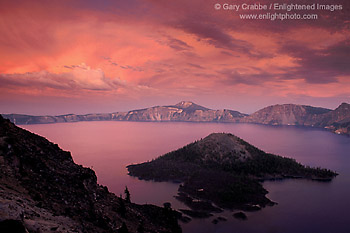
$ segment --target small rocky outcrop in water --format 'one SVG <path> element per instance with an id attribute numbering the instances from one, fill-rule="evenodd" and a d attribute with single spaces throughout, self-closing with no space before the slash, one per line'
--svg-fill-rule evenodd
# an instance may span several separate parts
<path id="1" fill-rule="evenodd" d="M 184 183 L 179 185 L 179 194 L 177 198 L 198 213 L 199 210 L 202 216 L 204 216 L 203 212 L 221 212 L 217 207 L 229 209 L 238 209 L 246 211 L 254 211 L 259 210 L 267 205 L 275 204 L 265 196 L 268 192 L 261 185 L 260 181 L 267 179 L 300 178 L 329 181 L 338 174 L 334 172 L 326 169 L 306 167 L 292 159 L 282 157 L 264 152 L 232 134 L 214 133 L 201 140 L 187 145 L 182 148 L 164 155 L 150 162 L 133 165 L 128 165 L 129 175 L 148 180 L 163 181 L 179 181 Z"/>
<path id="2" fill-rule="evenodd" d="M 93 170 L 75 164 L 69 152 L 61 150 L 57 145 L 50 142 L 44 138 L 17 127 L 8 120 L 3 119 L 0 114 L 0 232 L 15 232 L 17 228 L 19 232 L 88 232 L 95 233 L 102 232 L 139 232 L 141 228 L 143 232 L 182 232 L 176 220 L 180 214 L 175 211 L 150 205 L 138 205 L 127 202 L 109 192 L 107 188 L 97 184 L 97 179 Z"/>
<path id="3" fill-rule="evenodd" d="M 247 218 L 246 214 L 242 212 L 236 212 L 238 213 L 234 213 L 233 216 L 234 217 L 241 220 L 246 220 Z"/>

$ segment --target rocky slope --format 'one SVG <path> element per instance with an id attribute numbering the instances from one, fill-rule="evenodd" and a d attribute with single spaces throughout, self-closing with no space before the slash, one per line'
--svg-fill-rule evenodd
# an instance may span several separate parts
<path id="1" fill-rule="evenodd" d="M 17 231 L 19 232 L 126 232 L 139 232 L 141 228 L 146 232 L 182 232 L 177 223 L 176 215 L 174 211 L 150 205 L 137 205 L 126 201 L 109 192 L 107 188 L 97 184 L 97 179 L 93 170 L 81 166 L 74 163 L 69 152 L 63 151 L 56 145 L 41 137 L 19 128 L 0 116 L 0 232 L 17 232 L 13 229 L 22 229 Z"/>
<path id="2" fill-rule="evenodd" d="M 199 209 L 214 210 L 216 209 L 207 203 L 198 207 L 198 200 L 195 205 L 191 199 L 199 199 L 208 200 L 214 203 L 220 207 L 227 208 L 250 209 L 256 206 L 262 207 L 273 203 L 266 198 L 267 191 L 264 189 L 259 181 L 266 179 L 278 179 L 294 177 L 329 181 L 337 174 L 329 170 L 317 168 L 317 169 L 306 167 L 296 162 L 295 160 L 271 154 L 266 153 L 253 146 L 241 139 L 231 134 L 214 133 L 201 140 L 187 145 L 182 148 L 164 155 L 150 162 L 133 165 L 128 165 L 129 175 L 148 180 L 163 181 L 178 181 L 183 182 L 179 189 L 180 193 L 179 198 L 192 208 Z"/>
<path id="3" fill-rule="evenodd" d="M 258 111 L 254 113 L 242 120 L 242 122 L 252 123 L 256 123 L 274 125 L 310 125 L 317 120 L 317 116 L 330 112 L 332 110 L 322 108 L 318 108 L 310 106 L 290 104 L 285 104 L 283 105 L 277 105 L 269 106 Z"/>
<path id="4" fill-rule="evenodd" d="M 342 103 L 338 108 L 325 114 L 320 115 L 318 119 L 317 118 L 318 125 L 315 126 L 325 127 L 337 133 L 342 134 L 350 134 L 350 104 L 344 103 Z"/>
<path id="5" fill-rule="evenodd" d="M 240 113 L 236 111 L 228 110 L 212 110 L 190 102 L 183 101 L 175 105 L 167 106 L 158 106 L 150 108 L 138 110 L 131 111 L 126 114 L 123 120 L 134 121 L 179 121 L 202 122 L 238 122 L 240 118 L 241 118 L 247 115 Z"/>
<path id="6" fill-rule="evenodd" d="M 275 105 L 264 108 L 246 117 L 241 119 L 240 122 L 253 123 L 265 124 L 272 125 L 295 125 L 326 128 L 332 130 L 333 132 L 345 134 L 350 134 L 350 104 L 342 103 L 339 107 L 334 110 L 312 107 L 313 106 L 297 105 L 293 104 Z"/>

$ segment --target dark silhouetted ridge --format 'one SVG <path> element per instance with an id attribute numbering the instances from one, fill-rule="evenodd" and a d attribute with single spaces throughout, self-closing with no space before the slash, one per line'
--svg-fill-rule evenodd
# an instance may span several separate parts
<path id="1" fill-rule="evenodd" d="M 97 184 L 97 179 L 93 170 L 74 163 L 70 153 L 59 148 L 57 144 L 53 144 L 44 138 L 17 127 L 8 120 L 4 119 L 0 116 L 0 227 L 23 226 L 30 232 L 89 232 L 93 233 L 100 232 L 117 232 L 119 228 L 125 225 L 129 232 L 136 232 L 141 223 L 146 232 L 182 232 L 178 225 L 175 212 L 151 205 L 137 205 L 126 201 L 109 192 L 107 188 Z"/>

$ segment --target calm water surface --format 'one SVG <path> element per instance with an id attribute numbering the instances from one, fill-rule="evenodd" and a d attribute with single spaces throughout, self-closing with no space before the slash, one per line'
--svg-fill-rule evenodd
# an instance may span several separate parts
<path id="1" fill-rule="evenodd" d="M 264 182 L 264 186 L 269 192 L 268 197 L 279 203 L 277 206 L 264 208 L 261 212 L 248 213 L 248 221 L 240 221 L 232 217 L 232 213 L 226 211 L 217 216 L 224 216 L 229 220 L 215 225 L 211 223 L 212 218 L 204 220 L 193 220 L 188 224 L 181 224 L 185 233 L 195 232 L 206 233 L 218 232 L 223 233 L 229 232 L 246 233 L 295 233 L 299 232 L 312 233 L 350 233 L 350 137 L 336 135 L 323 130 L 292 127 L 277 127 L 248 124 L 185 123 L 115 122 L 79 122 L 75 123 L 47 124 L 43 125 L 26 125 L 21 127 L 43 136 L 56 143 L 63 149 L 71 151 L 75 162 L 94 169 L 97 174 L 99 183 L 107 186 L 109 190 L 118 195 L 128 186 L 133 201 L 137 203 L 150 203 L 160 205 L 167 201 L 171 201 L 173 208 L 184 208 L 182 204 L 172 197 L 177 193 L 178 184 L 163 182 L 159 183 L 140 181 L 127 175 L 126 165 L 150 160 L 165 153 L 183 146 L 193 141 L 204 137 L 213 132 L 229 132 L 268 152 L 294 158 L 301 163 L 312 166 L 318 166 L 336 170 L 340 175 L 331 182 L 326 183 L 303 180 L 289 180 L 270 182 Z"/>

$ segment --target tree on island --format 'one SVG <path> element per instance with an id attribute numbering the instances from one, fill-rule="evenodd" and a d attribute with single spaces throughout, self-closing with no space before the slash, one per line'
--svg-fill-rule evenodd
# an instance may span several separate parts
<path id="1" fill-rule="evenodd" d="M 130 193 L 126 185 L 125 187 L 125 191 L 124 189 L 125 197 L 125 201 L 128 203 L 132 202 L 131 201 L 130 197 Z"/>
<path id="2" fill-rule="evenodd" d="M 144 233 L 145 229 L 144 231 L 144 224 L 142 220 L 141 221 L 137 229 L 137 232 L 140 233 Z"/>
<path id="3" fill-rule="evenodd" d="M 128 229 L 125 223 L 126 222 L 123 222 L 121 227 L 116 231 L 119 233 L 129 233 Z"/>
<path id="4" fill-rule="evenodd" d="M 121 197 L 117 200 L 119 200 L 119 206 L 117 210 L 123 218 L 124 216 L 125 218 L 126 212 L 127 211 L 124 203 L 124 199 Z"/>
<path id="5" fill-rule="evenodd" d="M 169 202 L 165 202 L 164 204 L 163 202 L 164 209 L 169 210 L 171 210 L 171 203 Z"/>

